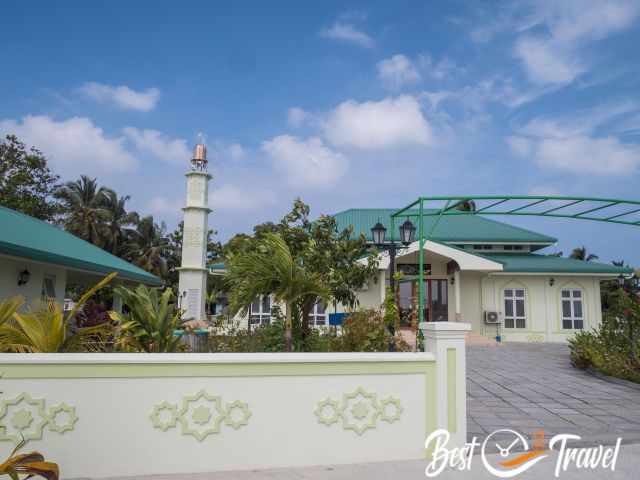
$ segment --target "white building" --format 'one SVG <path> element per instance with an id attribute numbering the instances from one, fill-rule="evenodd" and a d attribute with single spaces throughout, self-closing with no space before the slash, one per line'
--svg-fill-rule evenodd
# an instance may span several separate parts
<path id="1" fill-rule="evenodd" d="M 425 244 L 425 306 L 424 317 L 426 321 L 458 321 L 471 323 L 473 332 L 488 338 L 500 336 L 502 341 L 538 342 L 563 342 L 577 331 L 591 329 L 601 323 L 600 282 L 615 280 L 621 273 L 632 274 L 630 270 L 599 263 L 545 255 L 544 249 L 557 243 L 555 238 L 508 224 L 473 215 L 442 216 L 431 240 Z M 396 260 L 396 270 L 405 273 L 399 285 L 398 305 L 401 311 L 401 327 L 408 328 L 416 322 L 418 299 L 418 241 L 399 251 Z M 352 226 L 355 235 L 363 234 L 371 241 L 371 226 L 380 221 L 390 229 L 390 217 L 395 209 L 350 209 L 335 215 L 340 230 Z M 378 275 L 358 293 L 359 307 L 379 308 L 383 302 L 390 277 L 390 264 L 388 254 L 382 254 Z M 254 325 L 270 321 L 271 301 L 264 297 L 253 303 L 249 317 Z M 344 313 L 341 305 L 325 307 L 319 304 L 310 319 L 316 325 L 328 325 L 333 313 Z M 224 264 L 210 265 L 211 273 L 224 273 Z M 425 217 L 425 230 L 429 230 L 436 217 Z M 487 323 L 494 316 L 498 323 Z M 240 319 L 245 325 L 248 319 Z"/>

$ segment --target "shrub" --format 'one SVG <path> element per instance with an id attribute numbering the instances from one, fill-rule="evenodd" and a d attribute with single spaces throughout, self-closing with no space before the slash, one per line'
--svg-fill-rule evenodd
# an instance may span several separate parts
<path id="1" fill-rule="evenodd" d="M 80 328 L 91 327 L 112 322 L 107 309 L 104 305 L 93 300 L 88 300 L 76 316 L 76 325 Z"/>

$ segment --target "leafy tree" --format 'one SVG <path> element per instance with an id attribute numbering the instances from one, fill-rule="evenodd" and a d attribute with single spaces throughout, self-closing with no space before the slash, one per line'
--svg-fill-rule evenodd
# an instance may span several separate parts
<path id="1" fill-rule="evenodd" d="M 598 259 L 598 255 L 588 253 L 586 247 L 578 247 L 573 249 L 572 253 L 570 254 L 570 258 L 589 262 Z"/>
<path id="2" fill-rule="evenodd" d="M 96 179 L 82 175 L 79 180 L 68 182 L 57 191 L 55 195 L 63 204 L 65 213 L 64 222 L 65 229 L 76 236 L 101 247 L 105 247 L 105 225 L 109 217 L 109 213 L 105 207 L 110 190 L 103 187 L 99 187 Z"/>
<path id="3" fill-rule="evenodd" d="M 0 143 L 0 202 L 5 206 L 39 219 L 51 222 L 56 220 L 60 208 L 53 196 L 60 177 L 49 169 L 47 160 L 41 152 L 34 148 L 27 150 L 24 144 L 13 135 L 8 135 L 5 140 Z"/>
<path id="4" fill-rule="evenodd" d="M 292 351 L 292 335 L 294 315 L 307 309 L 319 299 L 327 301 L 331 292 L 318 273 L 310 270 L 306 264 L 294 256 L 289 246 L 279 234 L 268 233 L 260 240 L 257 249 L 230 257 L 226 280 L 230 290 L 230 308 L 232 316 L 240 311 L 246 314 L 255 297 L 272 294 L 276 302 L 285 303 L 285 338 L 287 351 Z"/>

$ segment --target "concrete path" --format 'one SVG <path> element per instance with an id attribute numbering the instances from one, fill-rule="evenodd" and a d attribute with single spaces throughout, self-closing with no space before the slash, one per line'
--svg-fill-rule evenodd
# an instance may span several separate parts
<path id="1" fill-rule="evenodd" d="M 425 469 L 427 465 L 425 460 L 408 461 L 332 466 L 280 469 L 173 475 L 164 475 L 120 478 L 111 480 L 162 480 L 381 480 L 385 479 L 404 480 L 426 480 Z M 577 469 L 571 466 L 565 471 L 560 473 L 559 478 L 569 480 L 596 480 L 604 478 L 611 480 L 629 480 L 638 478 L 637 468 L 640 463 L 640 445 L 623 445 L 620 450 L 615 470 L 599 468 L 595 470 Z M 476 455 L 472 459 L 471 469 L 467 471 L 445 471 L 433 478 L 440 480 L 459 479 L 466 480 L 477 479 L 488 480 L 497 478 L 489 473 L 484 467 L 480 457 Z M 557 459 L 557 453 L 553 453 L 515 478 L 533 480 L 554 478 Z M 496 454 L 486 456 L 491 465 L 496 465 L 502 459 Z"/>
<path id="2" fill-rule="evenodd" d="M 502 428 L 511 428 L 527 435 L 540 428 L 544 429 L 546 438 L 558 433 L 570 433 L 582 436 L 585 444 L 603 443 L 610 444 L 619 436 L 628 442 L 640 442 L 640 385 L 636 388 L 605 381 L 570 366 L 568 349 L 565 345 L 549 344 L 515 344 L 511 343 L 493 347 L 468 346 L 467 350 L 468 426 L 469 438 L 476 436 L 481 440 L 489 433 Z"/>

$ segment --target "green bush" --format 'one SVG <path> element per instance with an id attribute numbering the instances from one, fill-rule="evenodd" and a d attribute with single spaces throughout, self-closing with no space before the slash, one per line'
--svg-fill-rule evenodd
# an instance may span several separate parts
<path id="1" fill-rule="evenodd" d="M 570 356 L 573 366 L 577 368 L 593 368 L 607 375 L 640 383 L 640 358 L 638 353 L 640 349 L 640 315 L 640 305 L 637 299 L 621 290 L 611 296 L 611 306 L 605 315 L 601 327 L 590 332 L 578 332 L 569 340 Z"/>

